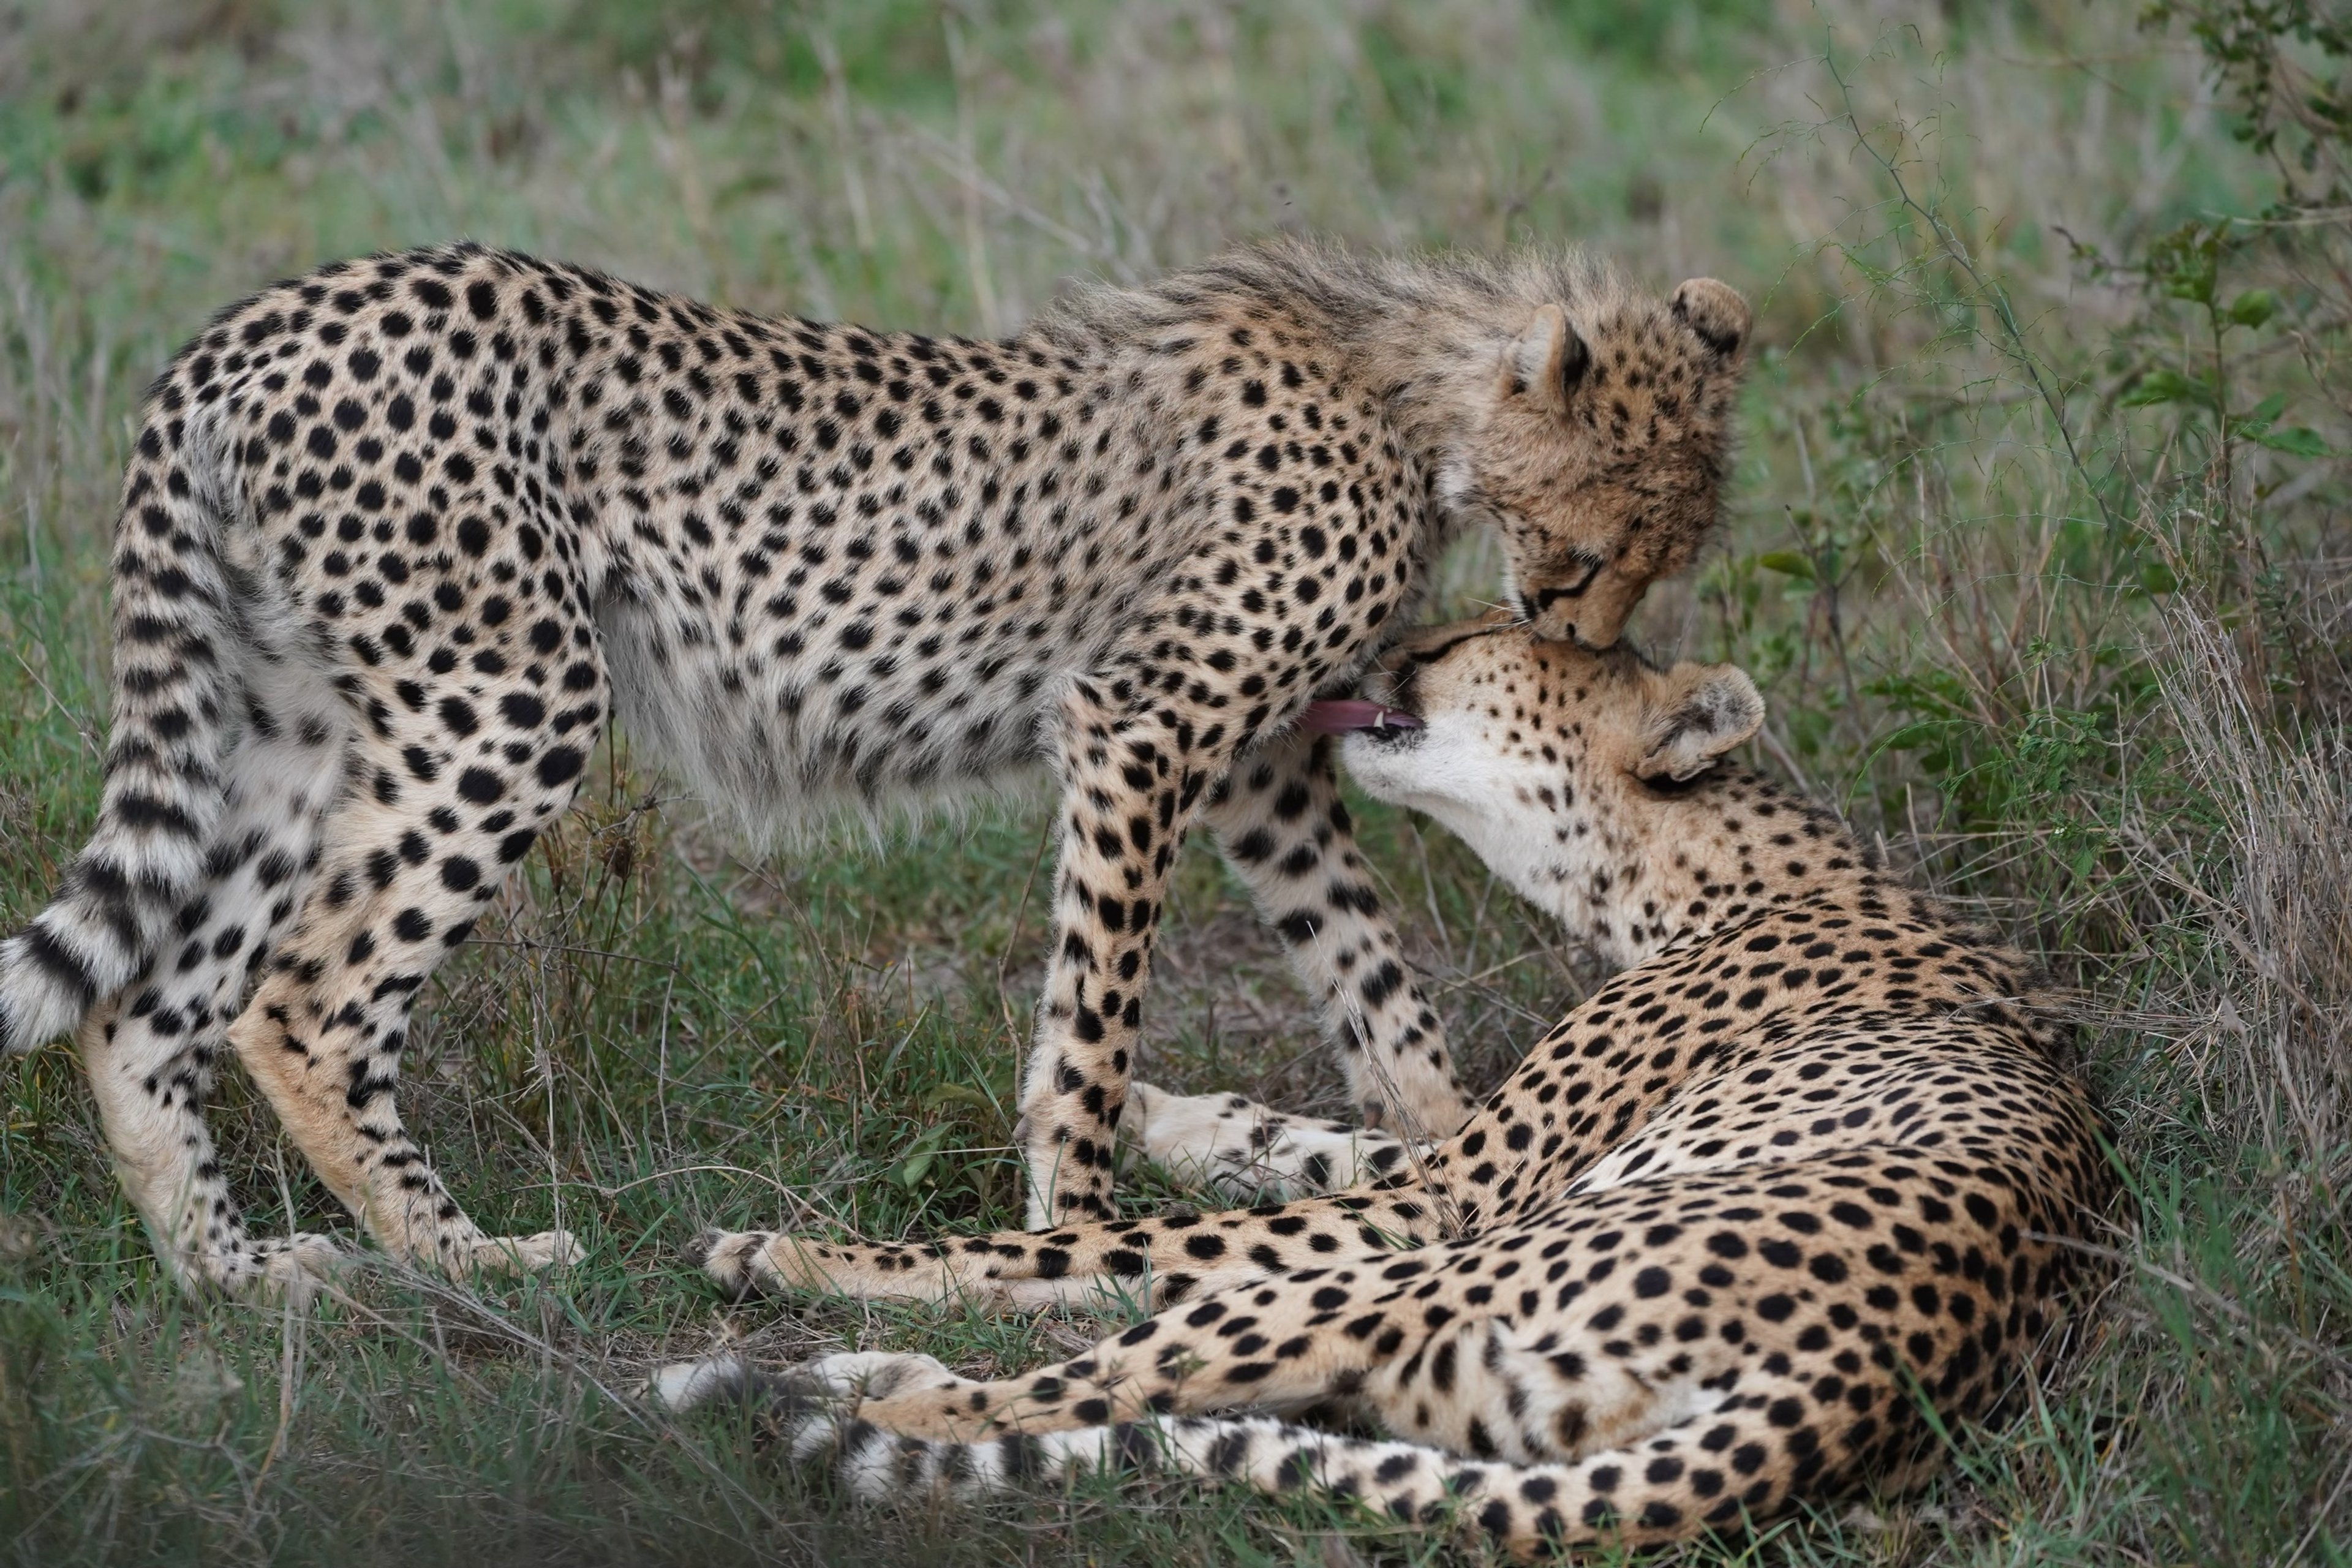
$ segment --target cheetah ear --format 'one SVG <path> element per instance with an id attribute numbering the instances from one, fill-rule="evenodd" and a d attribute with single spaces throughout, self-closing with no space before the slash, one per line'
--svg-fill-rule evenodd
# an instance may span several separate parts
<path id="1" fill-rule="evenodd" d="M 1505 354 L 1505 390 L 1510 395 L 1530 395 L 1557 411 L 1565 411 L 1569 399 L 1588 371 L 1591 356 L 1586 342 L 1569 323 L 1559 306 L 1548 303 L 1538 309 L 1533 321 Z"/>
<path id="2" fill-rule="evenodd" d="M 1747 673 L 1735 666 L 1684 663 L 1654 679 L 1641 740 L 1642 754 L 1633 771 L 1643 780 L 1685 782 L 1708 770 L 1723 754 L 1754 736 L 1761 727 L 1765 710 L 1761 696 Z"/>
<path id="3" fill-rule="evenodd" d="M 1692 331 L 1717 358 L 1728 362 L 1738 360 L 1747 343 L 1752 321 L 1750 308 L 1743 297 L 1727 284 L 1712 278 L 1696 278 L 1679 284 L 1670 300 L 1670 311 L 1675 320 Z"/>

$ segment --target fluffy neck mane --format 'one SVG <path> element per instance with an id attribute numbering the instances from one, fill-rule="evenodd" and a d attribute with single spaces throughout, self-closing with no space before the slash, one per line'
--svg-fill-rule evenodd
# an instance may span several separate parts
<path id="1" fill-rule="evenodd" d="M 1494 260 L 1454 252 L 1416 258 L 1356 255 L 1326 243 L 1287 237 L 1245 247 L 1139 288 L 1083 285 L 1061 299 L 1031 330 L 1065 353 L 1152 343 L 1204 325 L 1265 321 L 1277 330 L 1306 329 L 1383 396 L 1402 435 L 1433 470 L 1487 405 L 1505 349 L 1527 330 L 1540 305 L 1557 304 L 1589 334 L 1630 313 L 1654 309 L 1614 272 L 1577 252 L 1523 249 Z"/>

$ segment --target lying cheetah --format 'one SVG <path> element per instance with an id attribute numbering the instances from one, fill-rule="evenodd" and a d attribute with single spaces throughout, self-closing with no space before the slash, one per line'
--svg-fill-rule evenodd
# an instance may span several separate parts
<path id="1" fill-rule="evenodd" d="M 1654 1543 L 1757 1518 L 1873 1478 L 1900 1485 L 1933 1468 L 1946 1422 L 1988 1415 L 2061 1320 L 2083 1256 L 2071 1248 L 2109 1194 L 2098 1117 L 2051 1054 L 2023 962 L 1877 868 L 1834 819 L 1717 759 L 1758 731 L 1763 708 L 1748 678 L 1731 667 L 1648 668 L 1629 650 L 1592 653 L 1489 621 L 1413 637 L 1390 660 L 1387 701 L 1420 714 L 1425 727 L 1364 731 L 1346 741 L 1349 771 L 1375 796 L 1424 810 L 1479 849 L 1493 869 L 1625 969 L 1553 1029 L 1460 1133 L 1353 1192 L 1220 1215 L 1169 1216 L 906 1247 L 837 1247 L 757 1234 L 719 1239 L 707 1264 L 722 1281 L 924 1298 L 968 1294 L 1035 1305 L 1116 1287 L 1160 1309 L 1076 1360 L 997 1383 L 967 1382 L 924 1356 L 835 1355 L 778 1379 L 723 1361 L 670 1368 L 655 1387 L 673 1405 L 751 1390 L 794 1460 L 828 1455 L 861 1496 L 932 1489 L 966 1496 L 1102 1468 L 1167 1468 L 1276 1490 L 1312 1488 L 1412 1524 L 1459 1512 L 1521 1557 L 1600 1539 Z M 1376 1419 L 1396 1440 L 1336 1436 L 1279 1418 L 1331 1401 Z"/>
<path id="2" fill-rule="evenodd" d="M 52 903 L 0 949 L 0 1045 L 21 1049 L 73 1026 L 131 1197 L 182 1279 L 233 1288 L 325 1260 L 323 1239 L 248 1237 L 215 1160 L 200 1104 L 227 1041 L 326 1184 L 394 1256 L 446 1268 L 551 1261 L 572 1248 L 562 1235 L 494 1240 L 467 1219 L 401 1124 L 393 1094 L 414 996 L 573 794 L 614 701 L 639 739 L 760 832 L 836 801 L 883 808 L 1047 763 L 1064 791 L 1055 940 L 1021 1103 L 1033 1217 L 1108 1215 L 1113 1148 L 1171 858 L 1189 825 L 1205 819 L 1319 998 L 1365 1113 L 1451 1131 L 1472 1109 L 1352 846 L 1324 747 L 1292 725 L 1314 693 L 1353 679 L 1454 532 L 1475 522 L 1499 531 L 1524 608 L 1549 634 L 1607 646 L 1647 582 L 1686 564 L 1711 522 L 1749 312 L 1733 289 L 1701 278 L 1655 300 L 1576 258 L 1371 260 L 1302 243 L 1243 250 L 1144 289 L 1088 290 L 1005 342 L 935 339 L 727 312 L 572 268 L 464 245 L 334 265 L 230 307 L 154 384 L 130 463 L 115 549 L 115 711 L 99 828 Z"/>

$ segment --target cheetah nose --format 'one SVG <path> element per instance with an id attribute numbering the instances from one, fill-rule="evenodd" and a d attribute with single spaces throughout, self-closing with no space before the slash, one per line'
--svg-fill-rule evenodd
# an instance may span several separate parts
<path id="1" fill-rule="evenodd" d="M 1623 637 L 1623 622 L 1621 618 L 1612 623 L 1605 617 L 1587 616 L 1580 621 L 1570 621 L 1561 629 L 1561 638 L 1573 642 L 1578 647 L 1590 651 L 1601 652 L 1615 647 Z"/>
<path id="2" fill-rule="evenodd" d="M 1530 628 L 1538 639 L 1549 642 L 1566 642 L 1589 649 L 1606 647 L 1607 643 L 1596 641 L 1585 628 L 1591 626 L 1591 616 L 1582 617 L 1582 626 L 1570 606 L 1553 605 L 1533 612 L 1528 618 Z"/>

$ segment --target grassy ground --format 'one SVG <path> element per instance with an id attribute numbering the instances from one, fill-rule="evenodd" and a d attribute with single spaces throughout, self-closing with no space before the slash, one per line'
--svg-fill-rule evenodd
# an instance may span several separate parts
<path id="1" fill-rule="evenodd" d="M 2132 8 L 1498 0 L 770 5 L 546 0 L 0 4 L 0 912 L 29 915 L 89 826 L 103 720 L 103 539 L 136 391 L 213 306 L 329 256 L 468 234 L 758 308 L 985 332 L 1012 326 L 1072 273 L 1140 278 L 1244 233 L 1303 226 L 1389 246 L 1581 240 L 1660 283 L 1713 271 L 1759 301 L 1761 355 L 1722 548 L 1644 607 L 1643 640 L 1748 665 L 1774 705 L 1763 758 L 1883 837 L 1891 854 L 2037 950 L 2083 994 L 2083 1065 L 2113 1110 L 2136 1189 L 2116 1219 L 2116 1282 L 2026 1420 L 1960 1440 L 1946 1482 L 1680 1555 L 1702 1563 L 2336 1563 L 2352 1561 L 2352 1292 L 2344 1212 L 2352 1163 L 2352 791 L 2347 703 L 2341 283 L 2302 226 L 2230 229 L 2200 292 L 2201 217 L 2263 212 L 2297 169 L 2232 135 L 2241 106 L 2185 21 L 2136 27 Z M 787 858 L 744 859 L 621 742 L 600 766 L 593 800 L 424 1002 L 404 1104 L 463 1202 L 494 1230 L 572 1227 L 590 1259 L 549 1282 L 458 1289 L 373 1269 L 309 1314 L 180 1300 L 119 1197 L 69 1052 L 0 1064 L 0 1546 L 15 1562 L 1025 1562 L 1176 1564 L 1477 1561 L 1476 1549 L 1381 1535 L 1349 1515 L 1173 1488 L 1100 1489 L 971 1516 L 848 1514 L 761 1465 L 732 1430 L 656 1424 L 621 1395 L 649 1363 L 738 1340 L 764 1356 L 918 1344 L 970 1367 L 1024 1365 L 1093 1337 L 1084 1323 L 799 1303 L 723 1307 L 677 1258 L 699 1225 L 787 1222 L 875 1234 L 1018 1221 L 1006 1111 L 1034 975 L 1044 814 L 1016 800 L 878 839 L 842 831 Z M 1307 1010 L 1235 889 L 1205 854 L 1186 863 L 1153 993 L 1151 1076 L 1307 1105 L 1339 1099 Z M 1367 839 L 1474 1077 L 1490 1082 L 1591 973 L 1442 834 L 1367 809 Z M 349 1228 L 239 1083 L 216 1118 L 258 1227 Z M 1457 604 L 1492 585 L 1493 558 L 1474 544 L 1445 565 Z"/>

